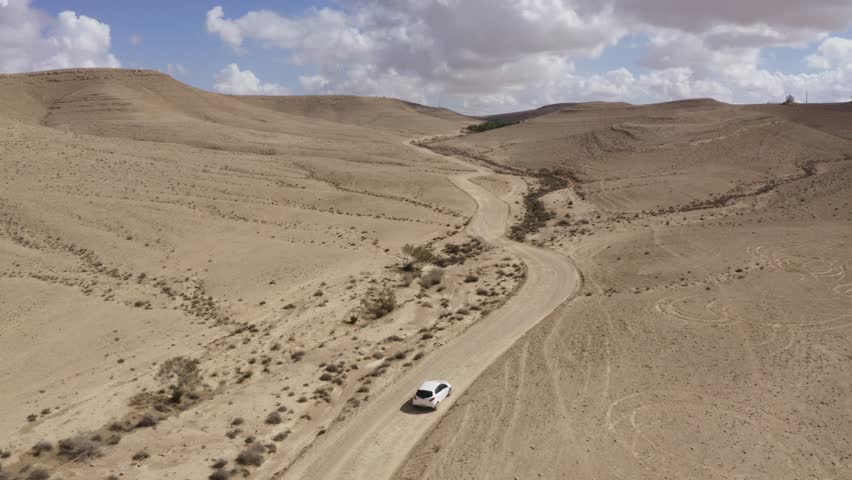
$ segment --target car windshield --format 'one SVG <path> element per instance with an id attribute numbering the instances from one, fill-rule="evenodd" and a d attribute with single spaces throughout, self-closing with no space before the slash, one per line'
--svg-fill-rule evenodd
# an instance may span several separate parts
<path id="1" fill-rule="evenodd" d="M 424 390 L 419 390 L 416 392 L 416 396 L 424 399 L 432 397 L 434 395 L 432 391 Z"/>

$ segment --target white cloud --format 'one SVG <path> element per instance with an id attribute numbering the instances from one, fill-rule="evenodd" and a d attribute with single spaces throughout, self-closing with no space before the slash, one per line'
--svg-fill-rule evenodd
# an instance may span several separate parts
<path id="1" fill-rule="evenodd" d="M 189 74 L 189 70 L 181 64 L 177 63 L 178 64 L 167 64 L 167 73 L 172 76 L 185 76 Z"/>
<path id="2" fill-rule="evenodd" d="M 810 55 L 805 59 L 808 65 L 813 68 L 822 69 L 827 69 L 835 66 L 848 69 L 852 68 L 852 39 L 837 37 L 830 37 L 823 41 L 818 48 L 817 53 Z"/>
<path id="3" fill-rule="evenodd" d="M 503 110 L 510 106 L 527 107 L 553 102 L 600 98 L 641 102 L 710 95 L 721 100 L 759 102 L 783 98 L 786 93 L 801 94 L 806 87 L 814 98 L 835 99 L 849 78 L 847 42 L 851 40 L 828 35 L 852 27 L 852 2 L 845 0 L 812 0 L 804 4 L 797 0 L 615 0 L 355 0 L 338 0 L 336 8 L 309 9 L 300 15 L 286 16 L 269 10 L 251 11 L 240 17 L 230 19 L 222 7 L 213 7 L 207 14 L 207 31 L 239 53 L 255 47 L 284 50 L 293 65 L 310 67 L 318 73 L 299 78 L 302 90 L 309 93 L 342 93 L 393 96 L 419 102 L 438 101 L 475 113 Z M 630 43 L 641 42 L 643 73 L 618 68 L 602 73 L 577 73 L 575 60 L 598 58 L 605 49 L 614 47 L 630 33 Z M 821 42 L 818 52 L 807 58 L 807 65 L 823 70 L 817 73 L 779 73 L 762 67 L 766 47 L 805 48 Z"/>
<path id="4" fill-rule="evenodd" d="M 580 14 L 559 0 L 524 0 L 520 2 L 505 0 L 421 0 L 373 1 L 348 0 L 340 2 L 351 11 L 324 9 L 308 11 L 305 16 L 289 18 L 270 11 L 254 11 L 236 19 L 226 18 L 222 7 L 215 7 L 207 13 L 207 31 L 219 36 L 224 43 L 241 52 L 250 40 L 266 48 L 289 49 L 293 63 L 319 66 L 320 74 L 333 85 L 347 84 L 367 93 L 380 85 L 388 85 L 380 78 L 391 79 L 410 85 L 413 79 L 440 84 L 451 94 L 482 90 L 484 83 L 498 87 L 512 87 L 533 78 L 551 77 L 571 70 L 573 66 L 565 55 L 594 56 L 621 37 L 622 29 L 612 22 L 608 9 L 599 9 Z M 360 77 L 365 83 L 354 85 Z M 494 32 L 507 32 L 504 36 Z"/>
<path id="5" fill-rule="evenodd" d="M 61 68 L 84 67 L 120 67 L 120 62 L 110 51 L 111 38 L 109 25 L 84 15 L 78 15 L 72 11 L 63 11 L 57 17 L 52 18 L 32 8 L 27 0 L 6 0 L 0 5 L 3 9 L 0 19 L 0 71 L 10 73 Z"/>
<path id="6" fill-rule="evenodd" d="M 325 89 L 329 84 L 329 80 L 321 75 L 313 75 L 311 76 L 300 76 L 299 79 L 302 89 L 305 93 L 316 94 L 324 93 Z"/>
<path id="7" fill-rule="evenodd" d="M 129 38 L 130 43 L 134 46 L 137 46 L 141 44 L 143 39 L 141 35 L 137 34 L 131 34 Z"/>
<path id="8" fill-rule="evenodd" d="M 237 64 L 232 63 L 226 67 L 214 76 L 215 81 L 214 90 L 221 93 L 243 95 L 284 95 L 288 94 L 288 90 L 283 86 L 273 83 L 263 83 L 251 70 L 241 70 Z"/>

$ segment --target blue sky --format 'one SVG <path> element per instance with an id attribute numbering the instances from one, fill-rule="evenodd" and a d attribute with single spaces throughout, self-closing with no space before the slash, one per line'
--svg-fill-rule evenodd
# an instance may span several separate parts
<path id="1" fill-rule="evenodd" d="M 849 98 L 852 81 L 852 6 L 833 0 L 772 0 L 773 9 L 759 9 L 760 0 L 748 3 L 696 0 L 540 0 L 478 0 L 192 1 L 0 0 L 0 71 L 10 72 L 77 66 L 115 66 L 159 69 L 195 86 L 224 93 L 344 93 L 398 97 L 430 104 L 440 103 L 469 113 L 486 113 L 559 101 L 620 100 L 638 103 L 708 96 L 731 102 L 777 101 L 790 93 L 801 97 L 807 88 L 813 101 L 835 101 Z"/>
<path id="2" fill-rule="evenodd" d="M 212 89 L 214 74 L 233 61 L 249 68 L 262 78 L 267 78 L 283 84 L 298 85 L 298 71 L 289 65 L 284 53 L 256 50 L 238 55 L 205 31 L 205 15 L 213 5 L 222 5 L 239 16 L 251 10 L 272 9 L 286 15 L 299 15 L 312 8 L 322 8 L 329 3 L 304 0 L 211 2 L 197 1 L 171 1 L 155 0 L 143 2 L 96 0 L 61 1 L 57 0 L 35 1 L 32 5 L 53 15 L 65 10 L 72 10 L 79 14 L 94 18 L 109 25 L 112 33 L 112 49 L 124 67 L 166 69 L 168 64 L 181 64 L 189 70 L 189 74 L 181 77 L 183 81 L 205 89 Z M 136 45 L 130 40 L 135 34 L 141 41 Z"/>

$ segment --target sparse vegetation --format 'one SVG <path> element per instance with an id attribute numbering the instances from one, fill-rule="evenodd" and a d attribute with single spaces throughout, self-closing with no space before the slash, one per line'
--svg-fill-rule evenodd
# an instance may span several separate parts
<path id="1" fill-rule="evenodd" d="M 53 450 L 53 446 L 49 441 L 43 440 L 38 442 L 31 448 L 30 452 L 34 457 L 38 457 L 44 452 L 48 452 Z"/>
<path id="2" fill-rule="evenodd" d="M 135 428 L 147 428 L 156 426 L 159 422 L 159 418 L 153 415 L 146 414 L 139 419 L 135 425 Z"/>
<path id="3" fill-rule="evenodd" d="M 401 251 L 402 269 L 407 271 L 412 269 L 415 265 L 422 264 L 426 264 L 432 262 L 435 258 L 434 254 L 427 246 L 415 246 L 407 244 L 402 247 Z"/>
<path id="4" fill-rule="evenodd" d="M 135 461 L 141 461 L 145 460 L 151 456 L 145 451 L 144 450 L 140 451 L 139 451 L 133 455 L 132 459 Z"/>
<path id="5" fill-rule="evenodd" d="M 396 294 L 393 288 L 389 287 L 381 288 L 370 288 L 362 299 L 361 302 L 362 313 L 371 319 L 378 319 L 390 313 L 396 308 Z"/>
<path id="6" fill-rule="evenodd" d="M 473 132 L 483 132 L 494 129 L 506 127 L 518 124 L 521 122 L 513 121 L 489 120 L 479 124 L 467 126 L 466 130 Z"/>
<path id="7" fill-rule="evenodd" d="M 420 279 L 420 282 L 423 287 L 428 288 L 440 284 L 443 278 L 444 271 L 441 267 L 433 266 L 428 266 L 423 269 Z"/>
<path id="8" fill-rule="evenodd" d="M 229 473 L 226 470 L 222 469 L 217 469 L 211 473 L 208 478 L 210 480 L 228 480 L 230 477 Z"/>
<path id="9" fill-rule="evenodd" d="M 198 360 L 181 356 L 177 356 L 165 361 L 160 368 L 157 375 L 158 380 L 171 391 L 171 401 L 179 404 L 183 396 L 196 388 L 202 381 Z"/>
<path id="10" fill-rule="evenodd" d="M 461 244 L 449 243 L 445 244 L 443 251 L 445 255 L 441 256 L 434 261 L 435 264 L 442 267 L 446 267 L 457 264 L 464 264 L 466 260 L 473 258 L 485 251 L 487 246 L 478 239 L 474 238 Z"/>
<path id="11" fill-rule="evenodd" d="M 539 188 L 530 191 L 524 195 L 524 201 L 525 211 L 524 216 L 520 223 L 512 226 L 510 230 L 510 238 L 517 241 L 521 241 L 525 240 L 527 234 L 534 233 L 546 225 L 546 222 L 554 217 L 554 213 L 546 209 L 541 199 L 545 194 L 568 187 L 568 181 L 561 175 L 557 172 L 552 172 L 546 169 L 542 169 L 539 173 Z"/>
<path id="12" fill-rule="evenodd" d="M 59 455 L 74 461 L 84 461 L 101 456 L 101 446 L 100 442 L 84 436 L 80 435 L 78 436 L 60 440 L 58 444 L 59 449 L 58 451 Z"/>
<path id="13" fill-rule="evenodd" d="M 263 463 L 264 459 L 265 448 L 260 443 L 253 443 L 247 448 L 240 452 L 236 458 L 236 462 L 240 465 L 247 466 L 259 466 Z"/>
<path id="14" fill-rule="evenodd" d="M 281 423 L 282 423 L 283 419 L 281 415 L 278 411 L 274 411 L 269 413 L 265 420 L 265 423 L 271 425 L 277 425 Z"/>
<path id="15" fill-rule="evenodd" d="M 27 475 L 27 480 L 46 480 L 50 478 L 50 473 L 46 470 L 42 468 L 36 468 L 31 470 L 28 476 Z"/>

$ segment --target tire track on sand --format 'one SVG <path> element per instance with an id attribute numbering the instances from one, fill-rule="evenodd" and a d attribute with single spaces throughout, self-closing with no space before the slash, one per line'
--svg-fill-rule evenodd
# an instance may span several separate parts
<path id="1" fill-rule="evenodd" d="M 472 178 L 495 173 L 485 167 L 472 165 L 451 157 L 441 157 L 474 170 L 468 173 L 450 176 L 450 180 L 477 203 L 477 210 L 467 227 L 468 233 L 516 255 L 524 261 L 528 269 L 528 277 L 523 287 L 503 306 L 419 362 L 372 399 L 358 414 L 320 437 L 289 466 L 278 463 L 272 458 L 257 471 L 257 478 L 292 479 L 383 479 L 390 478 L 422 437 L 435 426 L 442 416 L 482 372 L 529 330 L 577 292 L 581 282 L 579 273 L 567 258 L 553 251 L 511 241 L 505 236 L 510 220 L 508 204 L 484 188 L 472 182 Z M 413 391 L 424 379 L 444 378 L 453 384 L 453 393 L 434 414 L 408 415 L 401 407 L 410 400 Z"/>

